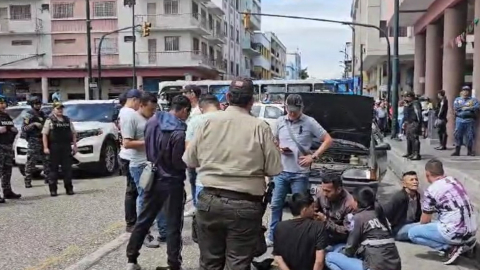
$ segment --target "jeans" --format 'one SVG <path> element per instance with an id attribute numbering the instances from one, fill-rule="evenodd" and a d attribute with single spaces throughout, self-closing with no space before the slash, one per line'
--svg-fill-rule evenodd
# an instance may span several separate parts
<path id="1" fill-rule="evenodd" d="M 196 185 L 196 188 L 195 186 L 196 193 L 193 195 L 195 195 L 193 199 L 194 199 L 194 202 L 197 202 L 198 202 L 198 198 L 200 193 L 203 189 L 203 186 L 201 185 Z M 196 203 L 195 204 L 196 207 Z"/>
<path id="2" fill-rule="evenodd" d="M 364 270 L 363 265 L 363 261 L 359 259 L 355 258 L 348 257 L 342 253 L 336 252 L 330 252 L 326 254 L 325 263 L 325 265 L 331 270 Z"/>
<path id="3" fill-rule="evenodd" d="M 197 202 L 197 196 L 194 196 L 197 194 L 196 189 L 196 181 L 197 175 L 196 168 L 187 168 L 187 173 L 190 184 L 191 190 L 191 194 L 193 197 L 193 205 L 196 206 Z"/>
<path id="4" fill-rule="evenodd" d="M 136 205 L 137 203 L 137 212 L 139 216 L 140 214 L 144 204 L 144 190 L 139 184 L 141 175 L 145 166 L 146 165 L 139 165 L 141 166 L 130 167 L 130 173 L 132 176 L 136 186 L 138 195 Z M 167 233 L 167 223 L 164 212 L 163 210 L 158 212 L 158 214 L 156 218 L 158 231 L 161 237 L 165 237 Z"/>
<path id="5" fill-rule="evenodd" d="M 410 241 L 409 234 L 409 230 L 413 227 L 414 227 L 421 224 L 419 223 L 410 223 L 412 224 L 407 224 L 403 225 L 397 233 L 395 237 L 395 240 L 405 242 Z"/>
<path id="6" fill-rule="evenodd" d="M 452 245 L 458 245 L 459 243 L 452 242 L 452 241 L 443 237 L 439 230 L 440 223 L 436 222 L 432 222 L 427 224 L 421 224 L 413 227 L 409 229 L 408 234 L 409 239 L 414 243 L 420 245 L 429 247 L 439 251 L 443 251 L 448 249 Z"/>
<path id="7" fill-rule="evenodd" d="M 173 270 L 181 270 L 182 258 L 181 253 L 183 245 L 182 241 L 183 217 L 184 208 L 186 197 L 184 186 L 165 187 L 167 186 L 160 184 L 157 178 L 150 189 L 144 192 L 144 204 L 127 246 L 127 257 L 129 262 L 133 262 L 138 258 L 140 250 L 152 224 L 160 211 L 164 208 L 166 214 L 167 226 L 167 248 L 168 266 Z"/>
<path id="8" fill-rule="evenodd" d="M 125 203 L 124 201 L 125 209 L 125 219 L 127 227 L 133 227 L 137 220 L 137 209 L 136 211 L 137 206 L 136 199 L 137 201 L 138 194 L 135 182 L 132 177 L 130 173 L 129 166 L 129 160 L 124 159 L 120 159 L 120 163 L 122 171 L 126 173 L 126 180 Z"/>
<path id="9" fill-rule="evenodd" d="M 327 252 L 339 252 L 347 245 L 343 243 L 339 243 L 341 244 L 337 244 L 326 246 L 328 247 L 324 250 Z"/>
<path id="10" fill-rule="evenodd" d="M 280 221 L 282 221 L 283 207 L 284 207 L 286 196 L 291 189 L 292 194 L 299 193 L 303 193 L 308 191 L 309 187 L 308 174 L 300 173 L 283 172 L 278 175 L 274 177 L 274 182 L 275 186 L 273 191 L 271 203 L 271 219 L 269 227 L 270 227 L 268 238 L 270 241 L 274 241 L 273 237 L 275 228 Z"/>

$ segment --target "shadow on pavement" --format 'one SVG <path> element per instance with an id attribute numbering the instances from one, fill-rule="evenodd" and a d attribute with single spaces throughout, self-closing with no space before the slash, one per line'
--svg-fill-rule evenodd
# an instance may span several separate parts
<path id="1" fill-rule="evenodd" d="M 0 206 L 4 206 L 23 205 L 21 204 L 27 205 L 31 204 L 32 201 L 35 201 L 50 198 L 52 198 L 46 189 L 46 193 L 44 194 L 32 196 L 27 196 L 20 198 L 22 199 L 14 200 L 10 200 L 5 204 L 4 204 Z M 75 196 L 81 195 L 85 195 L 99 193 L 105 193 L 105 191 L 100 189 L 93 189 L 89 190 L 84 190 L 76 192 Z M 63 187 L 59 184 L 58 190 L 59 192 L 58 197 L 68 196 L 63 192 L 62 191 Z"/>

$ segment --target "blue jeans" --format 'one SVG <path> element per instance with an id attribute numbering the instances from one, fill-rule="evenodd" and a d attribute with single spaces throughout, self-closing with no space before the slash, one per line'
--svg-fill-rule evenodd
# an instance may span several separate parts
<path id="1" fill-rule="evenodd" d="M 325 265 L 331 270 L 364 270 L 363 265 L 363 261 L 359 259 L 355 258 L 348 257 L 342 253 L 336 252 L 328 252 L 326 255 L 325 261 Z"/>
<path id="2" fill-rule="evenodd" d="M 132 176 L 136 185 L 138 194 L 137 201 L 137 215 L 139 216 L 143 207 L 144 197 L 144 190 L 139 184 L 141 175 L 145 166 L 146 165 L 139 165 L 141 166 L 130 167 L 130 173 Z M 167 234 L 167 223 L 165 215 L 163 211 L 163 210 L 158 213 L 156 220 L 159 233 L 160 236 L 165 237 Z"/>
<path id="3" fill-rule="evenodd" d="M 413 227 L 420 225 L 420 223 L 410 223 L 412 224 L 407 224 L 401 227 L 399 231 L 397 233 L 395 237 L 395 240 L 398 241 L 406 242 L 410 241 L 410 239 L 408 235 L 410 229 Z"/>
<path id="4" fill-rule="evenodd" d="M 197 198 L 196 193 L 197 195 L 196 186 L 196 181 L 197 175 L 196 168 L 187 168 L 187 173 L 191 188 L 191 194 L 193 199 L 193 203 L 195 207 L 197 203 Z"/>
<path id="5" fill-rule="evenodd" d="M 343 243 L 341 243 L 339 244 L 332 245 L 326 246 L 328 247 L 324 250 L 327 252 L 339 252 L 347 245 Z"/>
<path id="6" fill-rule="evenodd" d="M 194 202 L 194 206 L 196 206 L 196 202 L 198 201 L 198 197 L 200 193 L 203 189 L 203 186 L 199 185 L 195 185 L 195 193 L 193 198 Z"/>
<path id="7" fill-rule="evenodd" d="M 441 251 L 447 250 L 451 245 L 457 245 L 460 243 L 455 243 L 450 240 L 443 237 L 439 230 L 439 222 L 432 222 L 427 224 L 420 224 L 409 229 L 408 234 L 410 241 L 416 244 L 429 247 L 436 250 Z"/>
<path id="8" fill-rule="evenodd" d="M 271 214 L 270 229 L 268 237 L 270 241 L 274 241 L 273 237 L 276 226 L 282 219 L 283 209 L 285 202 L 286 196 L 291 189 L 292 194 L 299 193 L 303 193 L 308 191 L 309 187 L 308 174 L 302 173 L 297 173 L 283 172 L 278 175 L 274 177 L 274 182 L 275 186 L 273 191 L 271 205 Z"/>
<path id="9" fill-rule="evenodd" d="M 461 120 L 456 120 L 455 125 L 454 138 L 455 136 L 455 145 L 460 148 L 462 144 L 466 146 L 468 148 L 472 148 L 474 144 L 476 127 L 474 121 L 462 121 L 463 119 Z M 465 136 L 466 141 L 464 142 L 463 140 Z"/>

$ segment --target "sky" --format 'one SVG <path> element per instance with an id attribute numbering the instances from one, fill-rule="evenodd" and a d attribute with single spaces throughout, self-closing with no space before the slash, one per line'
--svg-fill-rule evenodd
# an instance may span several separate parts
<path id="1" fill-rule="evenodd" d="M 341 77 L 343 70 L 339 62 L 343 60 L 345 56 L 339 51 L 344 49 L 346 42 L 351 41 L 352 35 L 351 29 L 347 26 L 337 24 L 281 18 L 262 17 L 262 32 L 273 31 L 287 48 L 287 51 L 294 52 L 298 48 L 301 53 L 302 59 L 302 68 L 307 67 L 310 77 L 314 77 L 320 79 L 328 79 Z M 351 21 L 350 12 L 352 0 L 262 0 L 262 13 L 310 17 L 336 20 Z"/>

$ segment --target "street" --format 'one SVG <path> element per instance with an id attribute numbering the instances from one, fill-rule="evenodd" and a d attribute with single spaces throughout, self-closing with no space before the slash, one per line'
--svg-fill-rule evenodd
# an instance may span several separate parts
<path id="1" fill-rule="evenodd" d="M 124 177 L 116 177 L 89 179 L 81 179 L 74 182 L 77 195 L 70 197 L 63 195 L 63 190 L 59 187 L 60 197 L 50 198 L 46 187 L 42 181 L 34 181 L 34 189 L 24 190 L 23 179 L 15 168 L 14 178 L 14 188 L 24 196 L 21 201 L 10 201 L 0 207 L 0 238 L 2 242 L 2 249 L 0 253 L 0 269 L 17 270 L 48 270 L 59 269 L 77 270 L 81 269 L 102 270 L 116 270 L 124 268 L 126 262 L 125 251 L 128 235 L 124 233 L 123 208 L 124 190 Z M 398 243 L 404 270 L 451 269 L 479 269 L 467 266 L 464 260 L 459 260 L 460 266 L 446 266 L 436 261 L 437 257 L 425 248 L 405 243 Z M 191 241 L 191 218 L 186 217 L 183 233 L 184 244 L 183 257 L 185 269 L 198 269 L 198 246 Z M 158 249 L 142 248 L 139 263 L 146 269 L 155 269 L 155 267 L 166 263 L 166 248 L 164 244 Z M 379 194 L 379 199 L 384 200 L 390 194 L 399 188 L 398 178 L 389 172 L 386 177 Z M 186 211 L 192 208 L 191 203 L 187 203 Z M 270 216 L 266 213 L 264 221 Z"/>

